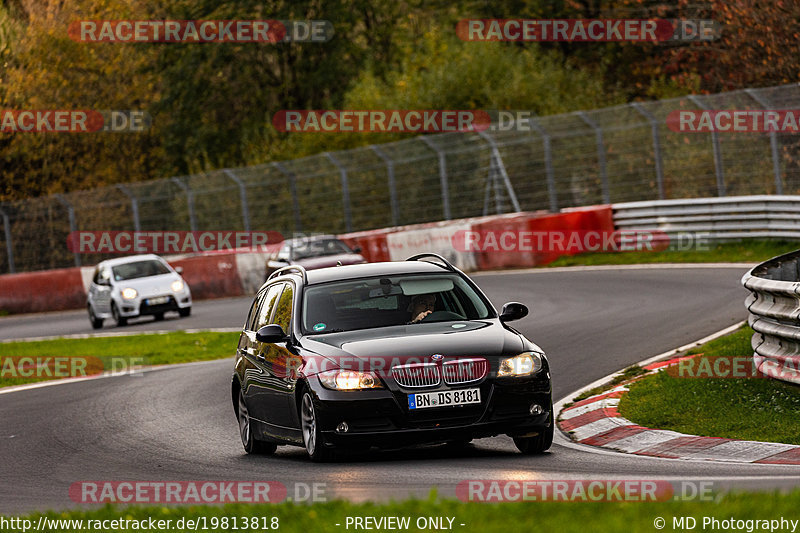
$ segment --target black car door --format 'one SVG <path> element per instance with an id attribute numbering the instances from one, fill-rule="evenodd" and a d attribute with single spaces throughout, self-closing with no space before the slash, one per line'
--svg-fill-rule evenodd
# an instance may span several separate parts
<path id="1" fill-rule="evenodd" d="M 271 286 L 262 294 L 258 297 L 260 301 L 244 332 L 244 342 L 240 343 L 241 354 L 245 359 L 245 379 L 244 394 L 251 417 L 267 422 L 273 423 L 274 418 L 268 405 L 270 401 L 270 390 L 277 386 L 275 379 L 269 371 L 265 356 L 268 348 L 256 340 L 256 333 L 259 328 L 271 323 L 271 319 L 285 283 L 278 283 Z"/>

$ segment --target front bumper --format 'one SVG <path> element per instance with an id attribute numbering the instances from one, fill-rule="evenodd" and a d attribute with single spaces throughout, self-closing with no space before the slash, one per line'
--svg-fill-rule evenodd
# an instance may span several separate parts
<path id="1" fill-rule="evenodd" d="M 118 308 L 122 317 L 129 318 L 140 316 L 153 315 L 159 313 L 171 311 L 177 311 L 184 308 L 191 307 L 192 303 L 190 292 L 186 292 L 161 295 L 156 295 L 145 297 L 140 297 L 130 300 L 121 299 L 118 303 Z M 159 296 L 167 296 L 168 300 L 166 303 L 150 305 L 148 301 Z"/>
<path id="2" fill-rule="evenodd" d="M 518 379 L 488 379 L 476 385 L 468 385 L 447 388 L 453 390 L 476 388 L 481 390 L 481 404 L 440 407 L 414 410 L 408 409 L 408 395 L 411 391 L 402 389 L 391 383 L 388 389 L 357 391 L 332 391 L 323 387 L 315 377 L 308 380 L 315 393 L 320 427 L 325 444 L 340 446 L 375 446 L 383 448 L 401 447 L 416 444 L 488 437 L 504 434 L 518 436 L 535 434 L 551 423 L 551 384 L 544 371 L 541 376 Z M 532 403 L 541 406 L 544 412 L 538 416 L 529 414 Z M 342 421 L 348 425 L 348 432 L 336 431 Z"/>

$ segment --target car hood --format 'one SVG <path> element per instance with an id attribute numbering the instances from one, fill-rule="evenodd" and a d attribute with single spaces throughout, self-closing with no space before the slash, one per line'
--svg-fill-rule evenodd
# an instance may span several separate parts
<path id="1" fill-rule="evenodd" d="M 301 346 L 334 361 L 343 359 L 349 363 L 355 363 L 364 368 L 388 367 L 412 362 L 430 361 L 433 354 L 440 354 L 446 357 L 510 357 L 526 350 L 540 350 L 534 344 L 524 340 L 520 335 L 505 326 L 497 318 L 479 321 L 450 322 L 401 326 L 319 335 L 307 336 L 302 339 Z"/>
<path id="2" fill-rule="evenodd" d="M 366 262 L 365 258 L 359 254 L 337 254 L 335 255 L 330 255 L 306 258 L 293 261 L 293 263 L 301 266 L 308 270 L 337 266 L 338 261 L 343 265 L 357 264 Z"/>
<path id="3" fill-rule="evenodd" d="M 136 290 L 140 297 L 144 297 L 173 294 L 171 287 L 171 283 L 182 279 L 177 273 L 169 273 L 161 275 L 118 281 L 114 282 L 116 287 L 120 289 L 128 288 L 132 288 Z"/>

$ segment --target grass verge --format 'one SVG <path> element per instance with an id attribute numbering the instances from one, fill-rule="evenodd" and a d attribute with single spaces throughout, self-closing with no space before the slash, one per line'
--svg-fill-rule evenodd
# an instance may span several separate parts
<path id="1" fill-rule="evenodd" d="M 621 415 L 631 421 L 646 427 L 671 430 L 694 435 L 795 444 L 800 445 L 800 426 L 797 422 L 797 414 L 800 410 L 800 387 L 761 377 L 753 377 L 748 364 L 753 356 L 750 341 L 753 331 L 746 327 L 691 350 L 689 354 L 698 354 L 695 358 L 668 371 L 664 370 L 633 383 L 629 392 L 622 397 L 619 408 Z"/>
<path id="2" fill-rule="evenodd" d="M 667 250 L 656 252 L 622 252 L 588 253 L 571 256 L 564 256 L 545 266 L 552 267 L 604 265 L 638 264 L 653 263 L 695 263 L 736 262 L 759 263 L 776 256 L 796 250 L 800 247 L 800 243 L 796 242 L 747 239 L 737 242 L 709 244 L 707 250 Z"/>
<path id="3" fill-rule="evenodd" d="M 0 359 L 0 387 L 16 385 L 67 377 L 80 377 L 108 371 L 123 371 L 133 365 L 158 365 L 217 359 L 234 356 L 239 334 L 235 332 L 208 332 L 195 333 L 175 332 L 112 337 L 98 337 L 75 339 L 56 339 L 37 341 L 3 343 Z"/>
<path id="4" fill-rule="evenodd" d="M 354 528 L 345 528 L 347 517 L 411 517 L 407 531 L 420 531 L 415 522 L 421 517 L 441 517 L 447 530 L 448 518 L 452 518 L 452 529 L 486 533 L 528 530 L 533 523 L 538 531 L 585 532 L 589 523 L 589 530 L 610 532 L 655 531 L 658 518 L 665 520 L 666 530 L 683 529 L 673 526 L 673 519 L 690 516 L 696 518 L 698 527 L 703 525 L 703 517 L 712 517 L 718 520 L 765 520 L 795 517 L 800 503 L 800 490 L 789 493 L 761 493 L 757 498 L 748 493 L 725 494 L 715 501 L 625 502 L 528 502 L 493 504 L 467 503 L 450 500 L 438 501 L 413 500 L 387 504 L 355 504 L 339 501 L 310 505 L 281 504 L 273 505 L 248 505 L 236 504 L 217 507 L 131 507 L 119 509 L 109 506 L 94 510 L 57 513 L 37 513 L 22 517 L 36 527 L 41 515 L 52 520 L 82 520 L 85 527 L 88 520 L 171 520 L 172 527 L 161 530 L 175 531 L 179 520 L 183 519 L 184 531 L 188 520 L 199 521 L 199 530 L 204 530 L 203 522 L 210 531 L 253 530 L 240 527 L 244 518 L 255 517 L 270 524 L 277 523 L 279 532 L 339 532 Z M 81 531 L 74 522 L 71 526 L 57 527 L 51 522 L 45 522 L 48 531 L 59 532 Z M 131 531 L 107 522 L 98 531 Z M 235 516 L 238 527 L 233 528 L 230 521 Z M 226 517 L 228 527 L 220 526 Z"/>

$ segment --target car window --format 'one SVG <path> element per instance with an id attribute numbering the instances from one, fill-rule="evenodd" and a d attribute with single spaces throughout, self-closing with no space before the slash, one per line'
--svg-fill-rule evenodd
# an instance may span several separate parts
<path id="1" fill-rule="evenodd" d="M 343 281 L 308 287 L 304 290 L 302 329 L 306 334 L 316 334 L 409 324 L 412 320 L 412 310 L 415 297 L 429 295 L 435 297 L 430 317 L 425 319 L 425 323 L 461 320 L 481 320 L 493 315 L 487 302 L 462 278 L 455 274 L 437 274 L 433 275 L 411 275 Z"/>
<path id="2" fill-rule="evenodd" d="M 284 332 L 288 333 L 290 329 L 293 305 L 293 295 L 294 291 L 291 283 L 287 283 L 280 297 L 275 314 L 272 320 L 272 323 L 280 325 Z"/>
<path id="3" fill-rule="evenodd" d="M 144 260 L 112 266 L 112 273 L 115 281 L 127 280 L 166 274 L 170 273 L 169 268 L 161 262 L 157 260 Z"/>
<path id="4" fill-rule="evenodd" d="M 256 331 L 262 327 L 271 323 L 270 319 L 271 317 L 279 296 L 285 284 L 283 283 L 279 283 L 270 287 L 267 291 L 265 297 L 260 305 L 255 327 L 252 329 Z"/>
<path id="5" fill-rule="evenodd" d="M 265 297 L 267 291 L 262 289 L 257 295 L 252 302 L 251 307 L 248 313 L 244 327 L 247 330 L 251 330 L 251 331 L 255 329 L 256 319 L 258 315 L 258 311 Z"/>
<path id="6" fill-rule="evenodd" d="M 353 253 L 343 242 L 336 239 L 322 239 L 318 240 L 301 241 L 295 244 L 292 250 L 292 255 L 294 259 L 300 259 L 314 257 L 343 254 L 348 254 Z"/>

